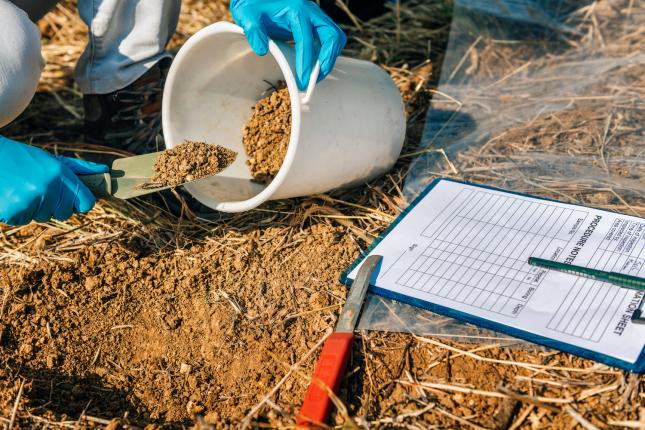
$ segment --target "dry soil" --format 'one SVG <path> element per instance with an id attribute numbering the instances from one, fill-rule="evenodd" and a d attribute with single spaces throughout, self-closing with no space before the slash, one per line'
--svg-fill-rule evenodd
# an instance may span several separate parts
<path id="1" fill-rule="evenodd" d="M 186 140 L 181 144 L 173 148 L 164 151 L 158 158 L 153 167 L 155 174 L 151 181 L 143 186 L 147 187 L 158 187 L 179 185 L 219 173 L 233 163 L 237 156 L 235 151 L 218 145 Z"/>
<path id="2" fill-rule="evenodd" d="M 291 108 L 288 90 L 282 82 L 269 95 L 261 99 L 253 108 L 253 114 L 245 126 L 243 134 L 243 144 L 248 157 L 247 164 L 255 181 L 262 183 L 269 183 L 279 171 L 286 154 L 288 148 L 291 129 Z"/>

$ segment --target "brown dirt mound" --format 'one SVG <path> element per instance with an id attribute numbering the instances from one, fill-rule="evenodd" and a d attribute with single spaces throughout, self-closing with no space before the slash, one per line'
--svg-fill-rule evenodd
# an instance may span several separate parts
<path id="1" fill-rule="evenodd" d="M 248 157 L 247 164 L 255 181 L 262 183 L 270 183 L 279 170 L 285 157 L 288 147 L 291 129 L 291 107 L 288 89 L 281 83 L 277 89 L 268 96 L 260 100 L 253 108 L 253 114 L 244 129 L 243 138 L 243 144 Z"/>
<path id="2" fill-rule="evenodd" d="M 236 151 L 217 145 L 185 140 L 182 144 L 165 151 L 160 155 L 153 167 L 156 175 L 143 187 L 158 187 L 179 185 L 219 173 L 233 163 L 237 156 Z"/>
<path id="3" fill-rule="evenodd" d="M 243 234 L 234 234 L 228 243 L 204 242 L 177 252 L 153 252 L 138 241 L 119 241 L 89 246 L 74 253 L 68 262 L 43 263 L 26 272 L 18 268 L 8 276 L 15 288 L 4 318 L 0 318 L 0 382 L 0 404 L 0 416 L 9 415 L 19 382 L 11 376 L 19 373 L 32 383 L 24 389 L 23 399 L 30 408 L 44 407 L 52 419 L 75 418 L 85 409 L 87 416 L 118 417 L 128 412 L 127 423 L 144 424 L 151 421 L 179 424 L 199 413 L 210 423 L 227 426 L 242 419 L 284 375 L 292 363 L 301 359 L 318 342 L 334 321 L 334 313 L 344 300 L 345 288 L 338 283 L 339 268 L 346 266 L 357 255 L 353 244 L 342 228 L 314 223 L 303 229 L 287 226 L 252 229 Z M 291 406 L 288 411 L 293 414 L 304 393 L 305 381 L 292 378 L 277 397 Z M 294 248 L 285 239 L 288 235 L 299 244 Z M 309 374 L 312 361 L 302 369 Z"/>

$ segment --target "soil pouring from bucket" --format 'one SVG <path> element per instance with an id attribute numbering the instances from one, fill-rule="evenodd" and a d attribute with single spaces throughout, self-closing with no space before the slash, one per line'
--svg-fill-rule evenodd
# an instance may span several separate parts
<path id="1" fill-rule="evenodd" d="M 253 108 L 253 114 L 245 126 L 243 134 L 243 146 L 249 158 L 246 162 L 255 181 L 261 183 L 268 184 L 278 172 L 286 155 L 290 139 L 291 125 L 291 109 L 289 93 L 283 82 L 279 83 L 276 89 L 268 96 L 260 100 Z"/>
<path id="2" fill-rule="evenodd" d="M 149 183 L 144 184 L 143 188 L 154 187 L 176 186 L 219 173 L 233 163 L 237 156 L 237 152 L 218 145 L 186 140 L 181 144 L 165 151 L 158 158 L 153 167 L 155 174 Z"/>

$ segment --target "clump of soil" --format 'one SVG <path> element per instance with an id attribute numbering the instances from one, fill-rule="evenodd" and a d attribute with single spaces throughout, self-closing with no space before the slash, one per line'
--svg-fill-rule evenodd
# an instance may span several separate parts
<path id="1" fill-rule="evenodd" d="M 261 183 L 270 183 L 279 170 L 287 153 L 291 129 L 291 109 L 289 93 L 284 83 L 280 83 L 275 91 L 268 96 L 260 100 L 253 108 L 253 114 L 244 129 L 243 138 L 244 149 L 249 157 L 247 164 L 255 181 Z"/>
<path id="2" fill-rule="evenodd" d="M 237 152 L 218 145 L 186 140 L 181 144 L 165 151 L 158 158 L 153 167 L 155 174 L 151 181 L 143 186 L 147 188 L 179 185 L 219 173 L 233 163 L 237 156 Z"/>

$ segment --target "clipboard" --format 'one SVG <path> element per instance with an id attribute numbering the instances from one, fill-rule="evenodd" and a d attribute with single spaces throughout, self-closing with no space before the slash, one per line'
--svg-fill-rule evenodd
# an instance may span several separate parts
<path id="1" fill-rule="evenodd" d="M 645 275 L 645 219 L 471 183 L 438 177 L 422 192 L 341 276 L 340 281 L 351 286 L 353 273 L 364 258 L 372 253 L 383 255 L 383 268 L 369 290 L 376 294 L 515 337 L 640 374 L 645 372 L 645 326 L 631 323 L 630 318 L 643 296 L 643 292 L 626 289 L 605 283 L 527 265 L 528 256 L 534 256 L 612 270 L 639 276 Z"/>

